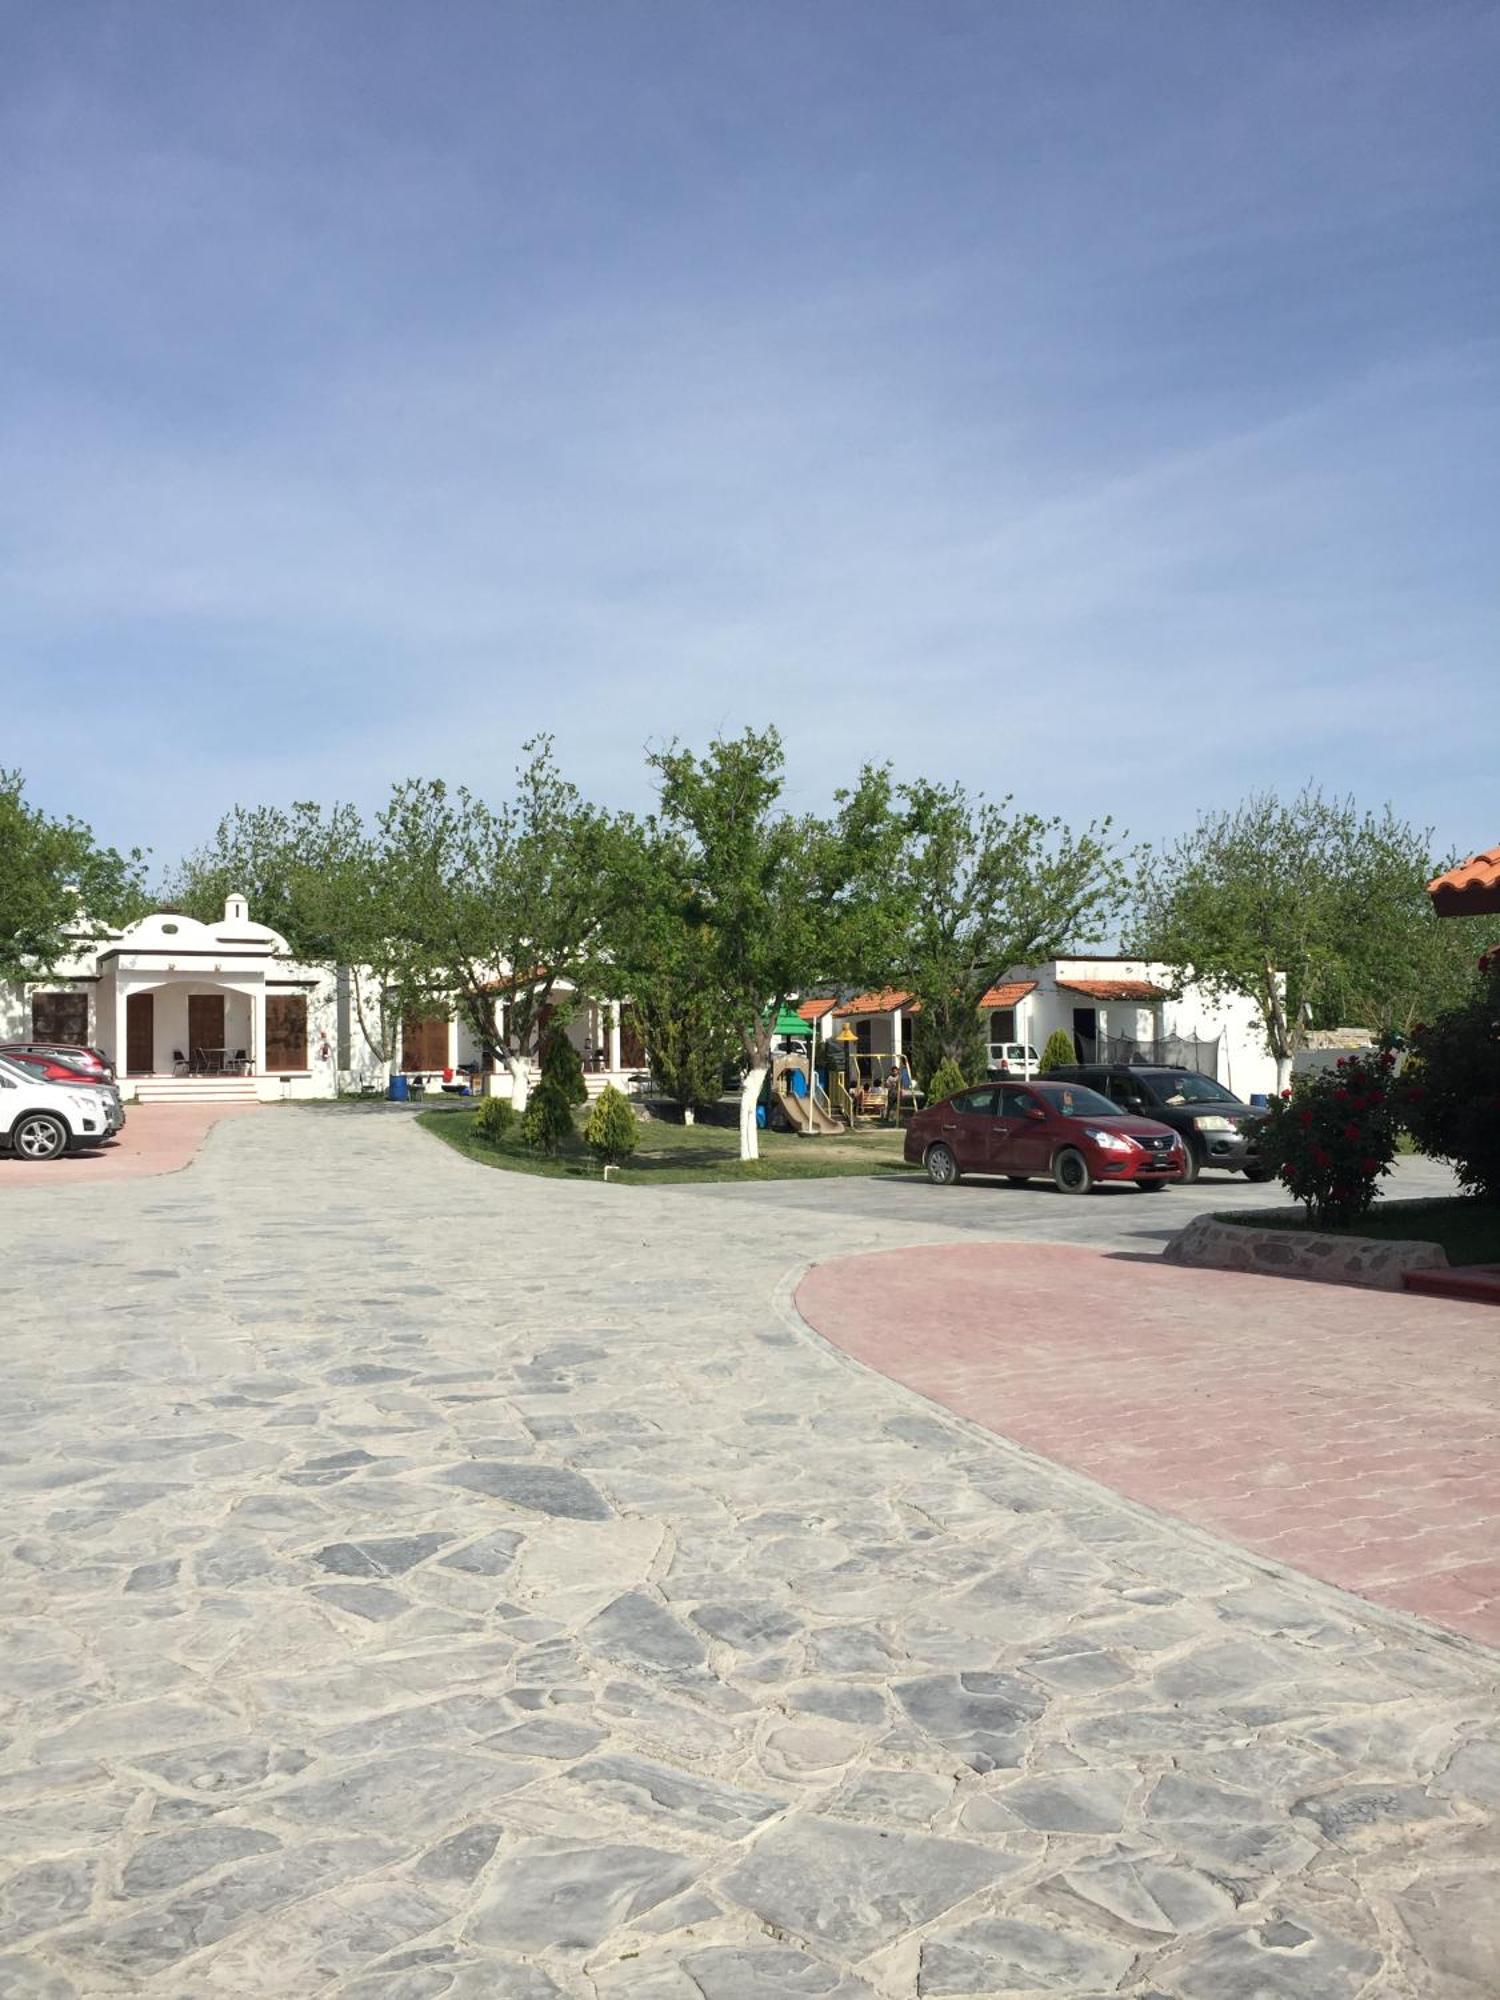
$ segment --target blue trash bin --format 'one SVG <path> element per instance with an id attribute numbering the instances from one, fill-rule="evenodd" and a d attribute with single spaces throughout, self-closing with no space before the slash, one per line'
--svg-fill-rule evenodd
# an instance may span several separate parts
<path id="1" fill-rule="evenodd" d="M 756 1125 L 758 1129 L 765 1129 L 767 1124 L 766 1106 L 758 1104 L 756 1108 Z"/>
<path id="2" fill-rule="evenodd" d="M 404 1075 L 398 1075 L 391 1076 L 388 1089 L 388 1096 L 391 1101 L 407 1101 L 410 1096 L 408 1078 Z"/>

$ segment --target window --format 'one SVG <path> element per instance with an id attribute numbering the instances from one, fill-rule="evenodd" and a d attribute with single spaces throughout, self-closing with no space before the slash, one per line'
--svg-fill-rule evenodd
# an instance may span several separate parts
<path id="1" fill-rule="evenodd" d="M 1004 1044 L 1014 1041 L 1016 1037 L 1016 1011 L 1014 1007 L 993 1010 L 990 1015 L 990 1029 L 989 1038 L 992 1044 Z"/>
<path id="2" fill-rule="evenodd" d="M 1026 1118 L 1033 1108 L 1040 1108 L 1039 1101 L 1029 1091 L 1013 1086 L 1003 1087 L 1000 1093 L 1000 1115 L 1009 1118 Z"/>
<path id="3" fill-rule="evenodd" d="M 88 997 L 85 993 L 36 993 L 32 999 L 32 1037 L 35 1041 L 83 1047 L 88 1041 Z"/>
<path id="4" fill-rule="evenodd" d="M 951 1100 L 952 1108 L 962 1115 L 994 1115 L 998 1093 L 992 1087 L 964 1091 Z"/>
<path id="5" fill-rule="evenodd" d="M 307 1002 L 304 995 L 268 996 L 266 1002 L 266 1042 L 264 1068 L 267 1073 L 299 1071 L 307 1069 Z"/>
<path id="6" fill-rule="evenodd" d="M 448 1064 L 448 1021 L 447 1016 L 407 1014 L 402 1020 L 401 1063 L 403 1071 L 443 1070 Z"/>

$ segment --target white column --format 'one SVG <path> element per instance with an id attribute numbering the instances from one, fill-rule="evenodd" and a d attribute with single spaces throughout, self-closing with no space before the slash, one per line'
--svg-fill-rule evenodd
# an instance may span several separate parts
<path id="1" fill-rule="evenodd" d="M 610 1001 L 608 1008 L 608 1066 L 611 1071 L 619 1071 L 621 1064 L 621 1010 L 619 1001 Z"/>
<path id="2" fill-rule="evenodd" d="M 891 1028 L 893 1044 L 892 1053 L 894 1059 L 899 1063 L 902 1055 L 902 1009 L 898 1006 L 892 1010 L 891 1019 Z"/>
<path id="3" fill-rule="evenodd" d="M 249 1062 L 251 1073 L 257 1077 L 265 1073 L 266 1031 L 266 997 L 264 983 L 253 987 L 251 994 L 251 1045 L 249 1051 Z"/>

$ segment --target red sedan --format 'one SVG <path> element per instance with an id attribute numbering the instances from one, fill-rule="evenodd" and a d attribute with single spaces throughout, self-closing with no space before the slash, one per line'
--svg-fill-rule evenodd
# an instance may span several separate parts
<path id="1" fill-rule="evenodd" d="M 1049 1176 L 1062 1193 L 1087 1193 L 1096 1182 L 1130 1181 L 1147 1191 L 1183 1178 L 1184 1160 L 1178 1136 L 1162 1123 L 1123 1113 L 1109 1099 L 1085 1086 L 1043 1079 L 1025 1084 L 993 1084 L 966 1090 L 919 1112 L 906 1128 L 905 1159 L 925 1166 L 932 1182 L 949 1186 L 966 1174 L 1002 1176 L 1017 1187 L 1038 1176 Z"/>

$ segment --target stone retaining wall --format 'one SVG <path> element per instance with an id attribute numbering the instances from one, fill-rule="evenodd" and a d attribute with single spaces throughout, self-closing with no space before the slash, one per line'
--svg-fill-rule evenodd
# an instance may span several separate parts
<path id="1" fill-rule="evenodd" d="M 1448 1268 L 1447 1256 L 1439 1244 L 1417 1241 L 1379 1240 L 1349 1236 L 1319 1235 L 1225 1223 L 1205 1213 L 1193 1219 L 1164 1249 L 1161 1256 L 1173 1263 L 1326 1281 L 1400 1291 L 1405 1272 Z"/>

